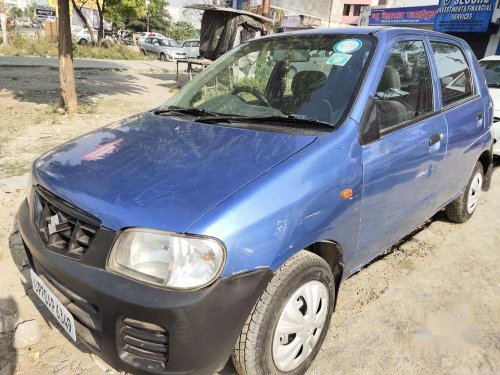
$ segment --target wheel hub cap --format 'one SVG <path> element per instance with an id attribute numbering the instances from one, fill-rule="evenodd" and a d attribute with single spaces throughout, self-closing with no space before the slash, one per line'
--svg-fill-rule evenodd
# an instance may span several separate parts
<path id="1" fill-rule="evenodd" d="M 467 206 L 467 211 L 470 215 L 474 211 L 477 205 L 479 200 L 482 187 L 483 179 L 481 173 L 477 173 L 473 178 L 469 191 L 468 195 Z"/>
<path id="2" fill-rule="evenodd" d="M 287 372 L 293 370 L 302 364 L 313 350 L 317 343 L 322 331 L 327 317 L 329 302 L 329 297 L 327 289 L 323 283 L 314 280 L 306 283 L 299 287 L 291 296 L 287 301 L 279 319 L 274 334 L 272 351 L 274 363 L 279 370 Z"/>

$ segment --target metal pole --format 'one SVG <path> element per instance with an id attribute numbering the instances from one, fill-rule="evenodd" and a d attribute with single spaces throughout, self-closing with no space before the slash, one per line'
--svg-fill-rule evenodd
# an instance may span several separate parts
<path id="1" fill-rule="evenodd" d="M 146 3 L 147 13 L 147 28 L 146 30 L 149 34 L 150 30 L 150 11 L 149 13 L 150 0 L 146 0 L 145 5 Z"/>
<path id="2" fill-rule="evenodd" d="M 269 16 L 270 6 L 270 0 L 263 0 L 262 5 L 262 14 L 264 17 L 268 17 Z"/>

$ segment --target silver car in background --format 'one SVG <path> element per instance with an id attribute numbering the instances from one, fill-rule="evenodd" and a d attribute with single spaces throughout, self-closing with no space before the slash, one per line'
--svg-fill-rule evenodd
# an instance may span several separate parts
<path id="1" fill-rule="evenodd" d="M 185 51 L 187 58 L 192 58 L 196 59 L 201 57 L 200 54 L 200 40 L 196 39 L 191 39 L 187 40 L 182 43 L 182 47 Z"/>
<path id="2" fill-rule="evenodd" d="M 186 58 L 186 54 L 183 48 L 179 46 L 175 40 L 168 38 L 161 38 L 154 37 L 150 38 L 146 38 L 143 44 L 140 45 L 141 52 L 145 55 L 153 55 L 157 56 L 160 60 L 165 61 L 174 61 L 178 59 L 182 59 Z"/>

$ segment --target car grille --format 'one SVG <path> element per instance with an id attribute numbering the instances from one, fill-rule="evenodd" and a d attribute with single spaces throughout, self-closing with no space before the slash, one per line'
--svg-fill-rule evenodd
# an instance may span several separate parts
<path id="1" fill-rule="evenodd" d="M 81 258 L 88 250 L 100 226 L 100 221 L 82 212 L 61 200 L 38 186 L 35 196 L 35 222 L 40 235 L 45 245 L 51 250 L 76 258 Z"/>
<path id="2" fill-rule="evenodd" d="M 159 373 L 165 372 L 165 368 L 169 357 L 169 335 L 167 331 L 161 327 L 154 324 L 144 322 L 128 318 L 123 318 L 118 323 L 117 327 L 120 356 L 121 359 L 132 366 L 142 368 L 145 366 L 151 371 Z"/>
<path id="3" fill-rule="evenodd" d="M 100 351 L 102 343 L 102 331 L 101 316 L 99 308 L 94 304 L 83 298 L 80 294 L 73 291 L 51 275 L 36 261 L 34 261 L 34 268 L 38 275 L 49 289 L 68 310 L 74 318 L 77 337 L 96 351 Z"/>

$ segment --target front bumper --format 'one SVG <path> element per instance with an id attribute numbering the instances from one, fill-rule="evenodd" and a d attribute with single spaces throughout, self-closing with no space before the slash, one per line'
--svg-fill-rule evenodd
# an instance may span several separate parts
<path id="1" fill-rule="evenodd" d="M 108 364 L 118 370 L 136 374 L 160 373 L 165 374 L 211 374 L 224 366 L 229 357 L 243 325 L 257 300 L 273 275 L 270 269 L 261 269 L 235 276 L 220 279 L 210 286 L 196 291 L 172 291 L 145 285 L 109 272 L 102 267 L 84 264 L 80 261 L 51 251 L 46 248 L 33 224 L 27 202 L 23 201 L 18 212 L 19 229 L 25 245 L 27 255 L 34 270 L 64 292 L 67 288 L 68 304 L 78 309 L 87 310 L 86 303 L 90 306 L 88 310 L 95 311 L 90 316 L 75 314 L 77 337 Z M 157 361 L 141 360 L 124 351 L 123 333 L 124 325 L 128 322 L 144 322 L 145 333 L 152 334 L 148 329 L 152 327 L 162 327 L 167 338 L 165 362 L 159 367 Z M 102 254 L 94 255 L 96 259 L 105 257 L 109 249 L 102 248 Z M 151 345 L 146 341 L 146 349 Z M 107 231 L 107 237 L 113 232 Z"/>

